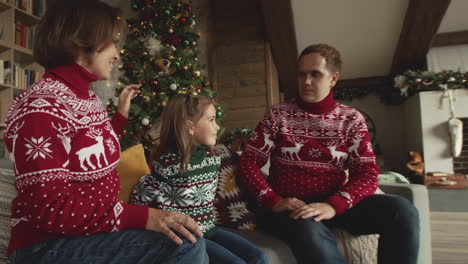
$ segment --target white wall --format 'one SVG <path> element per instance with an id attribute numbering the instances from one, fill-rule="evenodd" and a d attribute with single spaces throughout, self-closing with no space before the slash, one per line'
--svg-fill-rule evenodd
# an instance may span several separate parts
<path id="1" fill-rule="evenodd" d="M 397 46 L 409 0 L 362 0 L 354 1 L 332 0 L 322 1 L 300 0 L 291 0 L 296 32 L 297 46 L 299 52 L 306 47 L 315 43 L 327 43 L 337 48 L 341 53 L 343 60 L 343 67 L 340 78 L 347 79 L 387 75 L 391 68 L 394 52 Z"/>
<path id="2" fill-rule="evenodd" d="M 453 46 L 449 46 L 435 47 L 430 49 L 427 57 L 428 67 L 431 71 L 438 72 L 444 70 L 448 70 L 461 71 L 465 72 L 468 71 L 468 45 L 457 45 Z"/>
<path id="3" fill-rule="evenodd" d="M 421 125 L 423 136 L 423 147 L 424 159 L 426 167 L 426 172 L 435 171 L 439 171 L 453 173 L 453 168 L 451 152 L 451 144 L 448 127 L 448 121 L 450 117 L 449 104 L 448 98 L 443 98 L 443 91 L 431 91 L 429 92 L 423 92 L 418 95 L 421 109 Z M 468 117 L 468 90 L 465 89 L 453 90 L 455 101 L 455 117 Z"/>

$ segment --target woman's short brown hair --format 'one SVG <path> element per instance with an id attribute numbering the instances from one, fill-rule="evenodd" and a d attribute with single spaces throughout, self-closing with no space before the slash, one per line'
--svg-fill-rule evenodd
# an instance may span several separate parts
<path id="1" fill-rule="evenodd" d="M 338 50 L 335 48 L 327 44 L 315 44 L 307 47 L 302 51 L 299 57 L 298 61 L 304 56 L 313 53 L 318 53 L 323 57 L 324 57 L 327 63 L 327 68 L 332 72 L 339 72 L 341 71 L 342 61 L 341 56 Z"/>
<path id="2" fill-rule="evenodd" d="M 78 57 L 82 55 L 87 64 L 91 63 L 92 55 L 97 51 L 110 45 L 114 40 L 119 29 L 120 13 L 119 9 L 110 6 L 98 0 L 58 0 L 48 7 L 36 30 L 36 34 L 33 51 L 34 59 L 40 64 L 46 68 L 51 68 L 75 63 Z"/>

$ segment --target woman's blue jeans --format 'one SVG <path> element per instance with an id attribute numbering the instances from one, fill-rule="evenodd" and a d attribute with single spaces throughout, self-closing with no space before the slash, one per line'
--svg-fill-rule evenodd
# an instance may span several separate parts
<path id="1" fill-rule="evenodd" d="M 363 234 L 379 234 L 378 263 L 382 264 L 386 263 L 411 264 L 416 263 L 419 249 L 419 214 L 416 208 L 405 198 L 394 195 L 371 195 L 341 215 L 325 221 L 316 222 L 312 219 L 294 220 L 289 217 L 290 212 L 277 214 L 270 212 L 264 212 L 260 219 L 261 226 L 282 239 L 290 246 L 299 263 L 342 264 L 346 263 L 337 249 L 336 241 L 329 227 L 338 227 L 356 235 Z M 315 201 L 305 201 L 309 203 Z"/>
<path id="2" fill-rule="evenodd" d="M 144 230 L 124 230 L 119 232 L 94 234 L 89 236 L 77 236 L 63 237 L 55 240 L 45 241 L 15 250 L 9 257 L 11 264 L 42 263 L 47 264 L 51 263 L 90 264 L 104 264 L 125 263 L 134 264 L 138 263 L 145 264 L 150 264 L 154 263 L 163 264 L 178 264 L 193 263 L 208 264 L 208 257 L 206 251 L 205 239 L 197 239 L 197 243 L 191 243 L 184 239 L 182 245 L 178 245 L 161 233 Z"/>
<path id="3" fill-rule="evenodd" d="M 247 240 L 236 234 L 222 230 L 217 230 L 215 234 L 206 241 L 207 252 L 210 260 L 210 264 L 268 264 L 268 259 L 266 255 L 263 251 Z"/>

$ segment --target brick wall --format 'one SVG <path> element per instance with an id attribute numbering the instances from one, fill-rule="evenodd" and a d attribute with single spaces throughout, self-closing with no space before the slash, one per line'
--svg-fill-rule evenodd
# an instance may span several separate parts
<path id="1" fill-rule="evenodd" d="M 212 2 L 213 30 L 213 43 L 210 55 L 212 59 L 212 74 L 213 86 L 220 93 L 220 98 L 226 107 L 225 116 L 223 125 L 228 129 L 237 128 L 255 128 L 257 124 L 262 118 L 269 105 L 278 102 L 277 76 L 271 60 L 270 53 L 263 26 L 263 19 L 258 1 L 249 0 L 227 1 L 214 1 Z"/>
<path id="2" fill-rule="evenodd" d="M 454 172 L 457 173 L 464 174 L 468 174 L 468 118 L 461 118 L 461 119 L 463 123 L 463 144 L 462 151 L 459 157 L 453 159 Z"/>

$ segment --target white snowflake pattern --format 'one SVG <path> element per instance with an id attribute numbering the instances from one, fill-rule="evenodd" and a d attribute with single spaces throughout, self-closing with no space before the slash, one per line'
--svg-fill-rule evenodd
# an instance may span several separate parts
<path id="1" fill-rule="evenodd" d="M 162 195 L 157 198 L 159 203 L 160 202 L 163 204 L 167 204 L 179 206 L 186 206 L 190 205 L 193 201 L 189 198 L 191 198 L 187 193 L 186 189 L 180 188 L 174 188 L 168 185 L 165 185 L 162 191 Z"/>
<path id="2" fill-rule="evenodd" d="M 25 145 L 28 149 L 26 153 L 28 156 L 26 160 L 28 161 L 32 156 L 33 160 L 37 159 L 36 158 L 40 157 L 44 159 L 46 158 L 46 156 L 50 158 L 53 157 L 48 153 L 52 153 L 52 150 L 48 149 L 51 144 L 50 142 L 49 144 L 50 137 L 45 140 L 41 137 L 37 139 L 33 137 L 30 138 L 32 139 L 24 139 L 29 143 L 25 144 Z"/>
<path id="3" fill-rule="evenodd" d="M 212 190 L 214 188 L 212 185 L 208 184 L 204 184 L 194 188 L 194 189 L 190 196 L 193 201 L 197 204 L 204 204 L 208 203 L 214 199 L 214 196 Z"/>
<path id="4" fill-rule="evenodd" d="M 105 142 L 111 153 L 112 154 L 113 154 L 117 151 L 116 150 L 114 143 L 111 138 L 107 138 Z"/>
<path id="5" fill-rule="evenodd" d="M 311 148 L 308 152 L 311 157 L 316 158 L 321 156 L 322 152 L 321 153 L 320 149 L 316 148 Z"/>
<path id="6" fill-rule="evenodd" d="M 374 151 L 373 150 L 373 147 L 371 142 L 366 142 L 367 151 L 370 152 Z"/>

